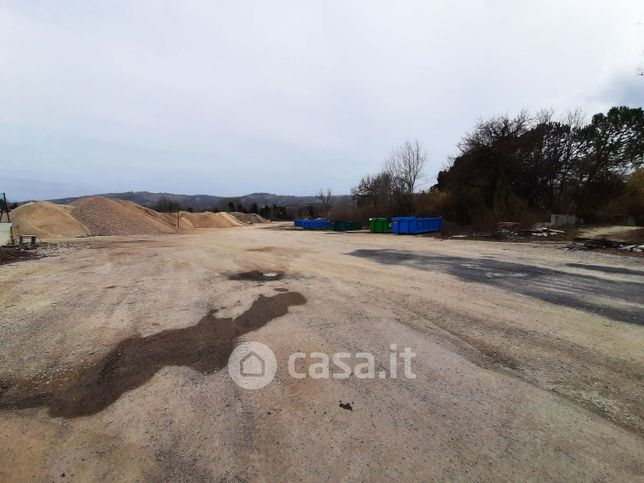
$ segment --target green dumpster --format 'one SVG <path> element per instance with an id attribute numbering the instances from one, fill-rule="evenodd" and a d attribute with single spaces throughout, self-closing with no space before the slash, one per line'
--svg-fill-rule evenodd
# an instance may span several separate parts
<path id="1" fill-rule="evenodd" d="M 372 233 L 389 233 L 390 229 L 389 218 L 369 218 L 369 228 Z"/>

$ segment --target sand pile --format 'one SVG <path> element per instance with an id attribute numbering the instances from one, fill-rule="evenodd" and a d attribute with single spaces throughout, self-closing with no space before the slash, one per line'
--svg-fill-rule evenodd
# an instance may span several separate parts
<path id="1" fill-rule="evenodd" d="M 198 213 L 181 212 L 180 229 L 177 229 L 177 213 L 161 213 L 129 201 L 102 197 L 87 197 L 75 201 L 70 205 L 60 205 L 49 202 L 33 202 L 20 206 L 11 212 L 11 218 L 14 225 L 14 236 L 22 234 L 33 234 L 42 239 L 66 238 L 96 235 L 139 235 L 173 233 L 192 230 L 196 228 L 217 228 L 246 226 L 243 222 L 228 213 L 214 213 L 210 212 Z"/>
<path id="2" fill-rule="evenodd" d="M 244 226 L 244 224 L 228 213 L 221 212 L 217 213 L 207 212 L 199 213 L 181 212 L 181 226 L 184 230 L 184 223 L 187 222 L 191 224 L 195 228 L 219 228 Z"/>
<path id="3" fill-rule="evenodd" d="M 42 239 L 86 236 L 91 234 L 91 230 L 72 215 L 73 210 L 73 206 L 67 205 L 60 205 L 49 202 L 44 201 L 26 203 L 11 211 L 11 219 L 13 223 L 14 236 L 25 234 L 32 234 L 37 236 Z"/>
<path id="4" fill-rule="evenodd" d="M 209 212 L 195 213 L 180 211 L 180 231 L 189 231 L 198 228 L 222 228 L 243 226 L 246 224 L 227 213 L 215 213 Z M 177 213 L 164 213 L 160 215 L 164 218 L 164 221 L 173 227 L 177 226 Z"/>
<path id="5" fill-rule="evenodd" d="M 73 209 L 71 213 L 74 218 L 90 229 L 92 235 L 139 235 L 150 234 L 173 233 L 177 231 L 176 226 L 171 226 L 161 214 L 151 209 L 146 208 L 129 201 L 99 197 L 88 197 L 72 202 Z"/>
<path id="6" fill-rule="evenodd" d="M 252 213 L 230 212 L 229 214 L 233 216 L 243 223 L 249 224 L 266 223 L 269 221 L 262 217 L 258 214 Z"/>
<path id="7" fill-rule="evenodd" d="M 169 226 L 175 228 L 177 227 L 177 213 L 158 213 L 162 220 Z M 185 220 L 182 215 L 180 226 L 181 227 L 180 231 L 189 230 L 193 230 L 194 226 L 187 220 Z"/>

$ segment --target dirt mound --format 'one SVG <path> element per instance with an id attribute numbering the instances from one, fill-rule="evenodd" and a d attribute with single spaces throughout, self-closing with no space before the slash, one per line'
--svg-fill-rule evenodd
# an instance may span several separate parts
<path id="1" fill-rule="evenodd" d="M 230 212 L 229 214 L 236 218 L 243 223 L 249 224 L 266 223 L 269 221 L 262 217 L 258 214 L 252 213 Z"/>
<path id="2" fill-rule="evenodd" d="M 73 209 L 72 214 L 79 222 L 88 227 L 92 235 L 136 235 L 173 233 L 177 231 L 176 226 L 171 226 L 163 215 L 149 208 L 146 208 L 129 201 L 99 197 L 88 197 L 72 202 Z"/>
<path id="3" fill-rule="evenodd" d="M 175 228 L 177 227 L 177 218 L 178 218 L 176 213 L 158 213 L 162 220 L 169 226 Z M 183 217 L 183 212 L 181 212 L 180 227 L 179 231 L 194 230 L 194 227 L 191 222 Z"/>
<path id="4" fill-rule="evenodd" d="M 11 211 L 11 219 L 13 223 L 14 237 L 23 234 L 32 234 L 44 239 L 87 236 L 92 234 L 90 228 L 75 218 L 72 213 L 74 208 L 69 205 L 60 205 L 45 201 L 26 203 Z"/>
<path id="5" fill-rule="evenodd" d="M 60 205 L 49 202 L 33 202 L 20 206 L 11 212 L 11 218 L 14 225 L 14 237 L 23 234 L 33 234 L 42 239 L 64 238 L 97 235 L 137 235 L 175 233 L 179 231 L 189 231 L 198 228 L 216 228 L 245 226 L 245 224 L 230 214 L 208 212 L 200 213 L 180 212 L 180 229 L 177 229 L 177 213 L 161 213 L 129 201 L 102 197 L 87 197 L 75 201 L 70 205 Z"/>
<path id="6" fill-rule="evenodd" d="M 192 224 L 194 228 L 219 228 L 244 226 L 244 224 L 228 213 L 221 212 L 217 213 L 207 212 L 199 213 L 181 212 L 181 222 L 182 230 L 184 227 L 184 222 L 188 222 Z"/>
<path id="7" fill-rule="evenodd" d="M 190 218 L 185 216 L 187 212 L 181 211 L 179 218 L 179 231 L 190 231 L 196 229 L 192 222 Z M 158 213 L 168 225 L 172 227 L 177 227 L 178 222 L 178 218 L 177 213 Z"/>

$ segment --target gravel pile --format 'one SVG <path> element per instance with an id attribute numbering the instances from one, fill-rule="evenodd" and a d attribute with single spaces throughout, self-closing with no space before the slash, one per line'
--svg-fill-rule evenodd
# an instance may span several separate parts
<path id="1" fill-rule="evenodd" d="M 195 228 L 220 228 L 245 226 L 242 222 L 228 213 L 220 212 L 216 213 L 208 212 L 199 213 L 181 212 L 181 225 L 184 230 L 184 221 L 189 222 Z"/>
<path id="2" fill-rule="evenodd" d="M 151 209 L 146 208 L 129 201 L 99 197 L 90 197 L 80 199 L 72 203 L 73 208 L 72 215 L 90 230 L 92 235 L 138 235 L 172 233 L 177 231 L 176 227 L 171 226 L 161 214 Z"/>
<path id="3" fill-rule="evenodd" d="M 230 212 L 229 214 L 233 216 L 243 223 L 249 224 L 266 223 L 269 221 L 262 217 L 258 214 L 252 213 Z"/>
<path id="4" fill-rule="evenodd" d="M 40 239 L 47 240 L 97 235 L 147 235 L 173 233 L 193 230 L 197 228 L 245 227 L 246 223 L 227 213 L 214 213 L 210 212 L 198 213 L 180 212 L 180 229 L 177 229 L 177 213 L 161 213 L 129 201 L 95 196 L 83 198 L 75 201 L 70 205 L 60 205 L 49 202 L 33 202 L 20 206 L 11 212 L 11 219 L 14 225 L 14 237 L 23 234 L 34 234 Z"/>
<path id="5" fill-rule="evenodd" d="M 45 201 L 27 203 L 16 208 L 10 212 L 13 228 L 14 237 L 24 234 L 36 235 L 38 238 L 45 239 L 87 236 L 91 234 L 90 229 L 78 220 L 72 215 L 73 207 L 68 205 L 60 205 Z"/>

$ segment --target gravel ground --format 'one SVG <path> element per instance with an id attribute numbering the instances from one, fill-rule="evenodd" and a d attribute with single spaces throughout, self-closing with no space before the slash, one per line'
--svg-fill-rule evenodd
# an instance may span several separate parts
<path id="1" fill-rule="evenodd" d="M 197 231 L 190 234 L 90 238 L 44 258 L 0 266 L 0 480 L 216 480 L 581 480 L 642 481 L 644 454 L 644 411 L 642 406 L 644 261 L 602 253 L 565 251 L 562 244 L 485 242 L 357 233 L 316 233 L 277 229 L 274 225 Z M 379 370 L 391 368 L 390 345 L 414 349 L 414 377 L 360 379 L 356 367 L 347 379 L 292 378 L 287 369 L 291 352 L 371 352 Z M 274 351 L 278 368 L 274 380 L 261 390 L 246 390 L 234 384 L 224 366 L 231 335 L 266 344 Z"/>

